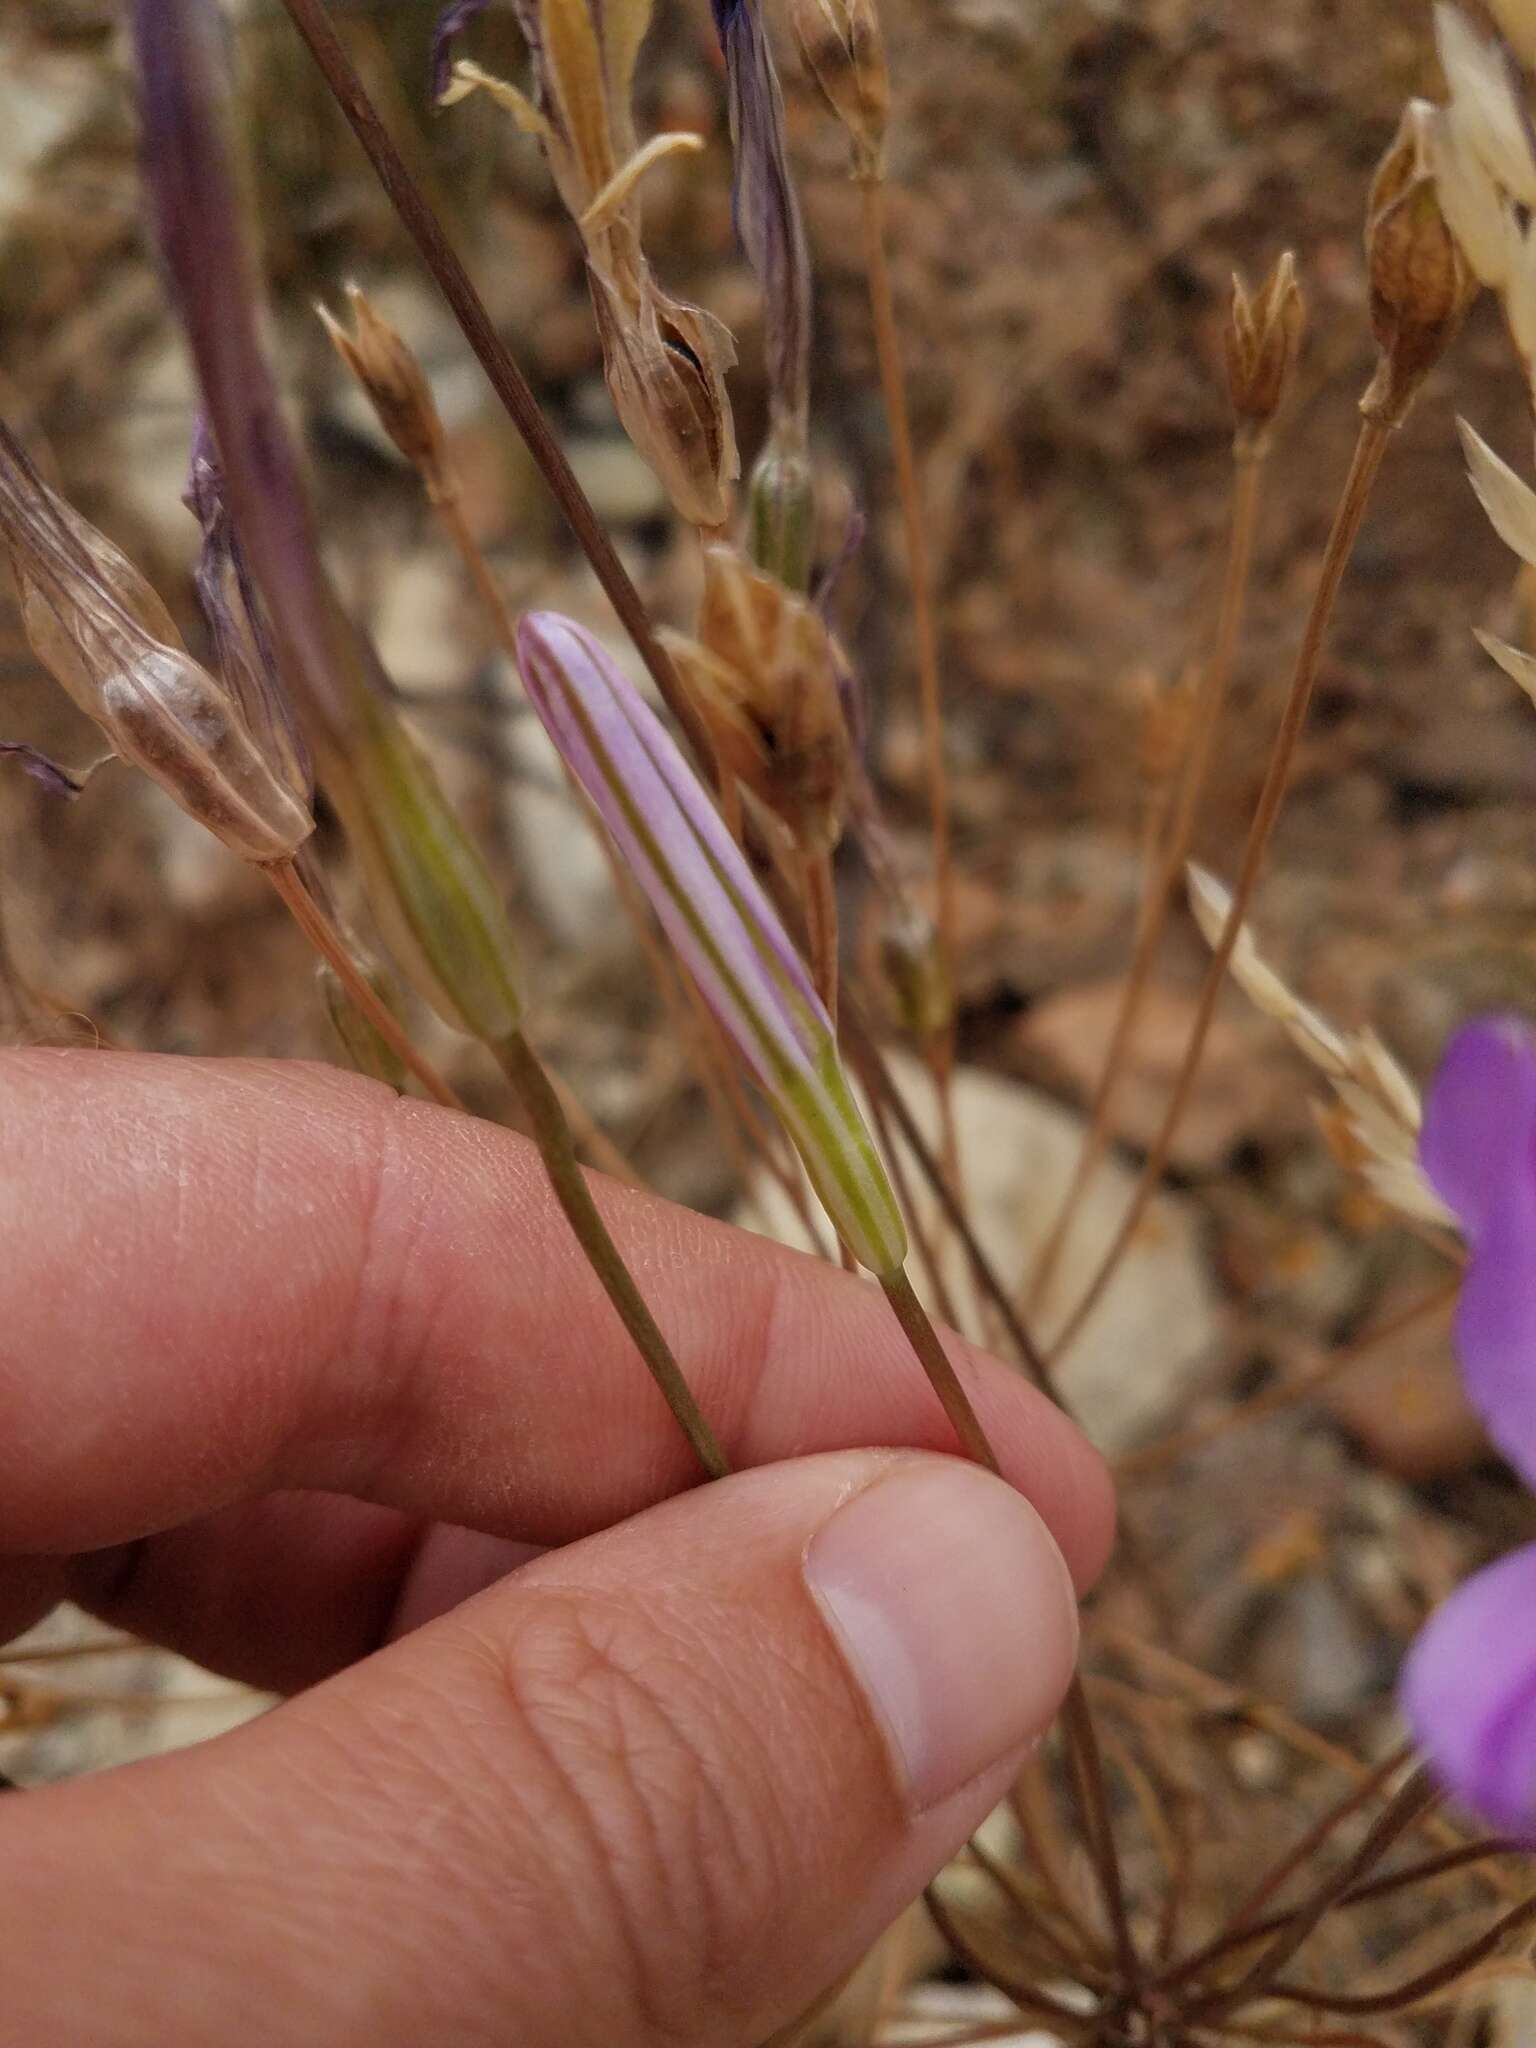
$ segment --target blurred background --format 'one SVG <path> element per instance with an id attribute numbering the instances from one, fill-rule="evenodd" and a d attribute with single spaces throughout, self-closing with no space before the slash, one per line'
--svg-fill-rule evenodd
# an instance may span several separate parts
<path id="1" fill-rule="evenodd" d="M 1214 7 L 1201 0 L 881 0 L 896 94 L 890 158 L 892 247 L 939 600 L 960 887 L 962 1134 L 990 1244 L 1016 1275 L 1051 1216 L 1113 1020 L 1142 880 L 1149 707 L 1204 656 L 1226 534 L 1232 433 L 1220 348 L 1234 266 L 1256 281 L 1284 247 L 1298 253 L 1309 339 L 1266 480 L 1248 625 L 1198 855 L 1220 874 L 1235 866 L 1372 363 L 1360 245 L 1365 188 L 1408 95 L 1437 89 L 1428 11 L 1385 0 Z M 752 1219 L 589 836 L 422 496 L 342 373 L 312 311 L 356 279 L 420 353 L 447 421 L 473 527 L 511 601 L 560 606 L 623 645 L 588 571 L 274 0 L 239 0 L 236 20 L 278 350 L 338 572 L 448 781 L 486 836 L 534 963 L 534 1037 L 647 1179 L 679 1200 Z M 1376 1026 L 1420 1081 L 1465 1013 L 1534 1004 L 1536 718 L 1471 639 L 1476 624 L 1530 646 L 1532 602 L 1472 499 L 1454 437 L 1458 411 L 1524 469 L 1530 417 L 1495 308 L 1479 305 L 1394 446 L 1342 600 L 1296 782 L 1255 915 L 1267 953 L 1328 1016 Z M 1429 1323 L 1295 1408 L 1136 1484 L 1128 1495 L 1190 1655 L 1281 1699 L 1305 1720 L 1368 1748 L 1386 1725 L 1397 1658 L 1426 1605 L 1530 1516 L 1460 1401 L 1443 1323 Z M 181 504 L 194 392 L 141 225 L 132 101 L 109 0 L 9 0 L 0 19 L 0 406 L 49 477 L 135 558 L 204 648 L 188 581 L 197 531 Z M 1095 1431 L 1116 1452 L 1238 1407 L 1424 1291 L 1445 1270 L 1332 1163 L 1315 1129 L 1312 1081 L 1275 1026 L 1228 997 L 1161 1204 L 1075 1369 Z M 39 1035 L 28 987 L 50 999 L 55 1031 L 173 1052 L 336 1057 L 302 944 L 259 883 L 138 776 L 111 766 L 67 803 L 0 759 L 0 917 L 13 967 L 8 1035 Z M 698 550 L 612 417 L 575 239 L 533 145 L 482 99 L 437 116 L 426 105 L 431 0 L 333 0 L 347 43 L 658 617 L 686 627 L 698 592 Z M 838 590 L 837 618 L 870 690 L 870 760 L 906 868 L 920 885 L 929 870 L 909 609 L 844 144 L 782 38 L 786 101 L 817 271 L 814 442 L 828 547 L 856 509 L 867 530 Z M 695 128 L 708 144 L 646 180 L 647 244 L 660 277 L 734 330 L 737 431 L 749 463 L 764 422 L 760 304 L 731 232 L 723 78 L 706 0 L 659 0 L 640 72 L 641 130 Z M 1166 947 L 1085 1237 L 1101 1244 L 1160 1111 L 1190 1019 L 1205 947 L 1180 911 Z M 29 656 L 8 587 L 0 590 L 0 735 L 84 763 L 95 738 Z M 500 1107 L 496 1077 L 468 1047 L 423 1025 L 424 1040 L 473 1104 Z M 470 38 L 489 70 L 519 73 L 516 30 L 493 5 Z M 867 886 L 853 861 L 840 879 L 849 960 L 868 959 Z M 1106 1607 L 1145 1627 L 1144 1591 L 1110 1588 Z"/>

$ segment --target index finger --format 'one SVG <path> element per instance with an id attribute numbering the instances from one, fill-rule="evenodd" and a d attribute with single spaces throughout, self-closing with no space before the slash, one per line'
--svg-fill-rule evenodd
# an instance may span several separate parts
<path id="1" fill-rule="evenodd" d="M 560 1543 L 616 1521 L 694 1482 L 693 1459 L 549 1194 L 538 1155 L 519 1137 L 321 1066 L 35 1049 L 0 1053 L 0 1402 L 0 1549 L 69 1552 L 128 1541 L 274 1487 L 320 1487 L 535 1543 Z M 828 1266 L 670 1204 L 594 1179 L 603 1213 L 733 1465 L 871 1444 L 955 1450 L 954 1436 L 877 1290 Z M 1011 1480 L 1035 1502 L 1080 1579 L 1099 1569 L 1110 1537 L 1110 1497 L 1103 1465 L 1074 1427 L 1007 1368 L 953 1339 L 955 1356 Z"/>

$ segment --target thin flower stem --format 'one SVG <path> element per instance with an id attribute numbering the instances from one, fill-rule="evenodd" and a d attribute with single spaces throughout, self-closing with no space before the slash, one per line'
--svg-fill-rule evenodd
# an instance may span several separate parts
<path id="1" fill-rule="evenodd" d="M 903 1269 L 894 1274 L 879 1276 L 880 1285 L 968 1456 L 994 1473 L 1000 1473 L 999 1461 L 935 1328 Z"/>
<path id="2" fill-rule="evenodd" d="M 1499 1918 L 1481 1937 L 1442 1963 L 1388 1992 L 1354 1995 L 1330 1992 L 1277 1980 L 1269 1988 L 1270 1997 L 1284 1998 L 1322 2012 L 1365 2017 L 1404 2009 L 1420 2003 L 1449 1988 L 1499 1948 L 1510 1935 L 1536 1920 L 1536 1894 L 1532 1894 Z"/>
<path id="3" fill-rule="evenodd" d="M 514 1033 L 495 1049 L 502 1068 L 523 1103 L 555 1195 L 596 1275 L 709 1477 L 722 1478 L 730 1469 L 678 1365 L 598 1211 L 577 1155 L 570 1127 L 544 1068 L 522 1033 Z"/>
<path id="4" fill-rule="evenodd" d="M 869 1105 L 877 1137 L 912 1239 L 927 1275 L 932 1296 L 941 1319 L 955 1329 L 962 1326 L 944 1273 L 938 1247 L 922 1216 L 914 1195 L 902 1150 L 895 1140 L 886 1104 L 877 1096 L 871 1095 Z"/>
<path id="5" fill-rule="evenodd" d="M 1039 1901 L 1031 1895 L 1021 1876 L 1006 1864 L 991 1855 L 979 1840 L 972 1838 L 967 1844 L 968 1853 L 1027 1925 L 1028 1931 L 1053 1955 L 1052 1969 L 1064 1969 L 1091 1987 L 1101 1990 L 1107 1988 L 1108 1979 L 1070 1946 L 1040 1909 Z"/>
<path id="6" fill-rule="evenodd" d="M 1241 436 L 1234 444 L 1233 494 L 1226 562 L 1211 653 L 1200 675 L 1168 830 L 1155 856 L 1130 965 L 1102 1071 L 1090 1111 L 1088 1132 L 1058 1218 L 1040 1251 L 1029 1278 L 1026 1305 L 1036 1311 L 1045 1297 L 1089 1184 L 1110 1140 L 1113 1112 L 1163 934 L 1193 836 L 1229 691 L 1250 577 L 1264 445 Z"/>
<path id="7" fill-rule="evenodd" d="M 1188 1427 L 1113 1462 L 1116 1480 L 1138 1480 L 1152 1476 L 1184 1456 L 1228 1435 L 1232 1431 L 1282 1411 L 1323 1387 L 1365 1357 L 1455 1304 L 1460 1290 L 1459 1279 L 1442 1286 L 1322 1358 L 1292 1378 L 1252 1397 L 1229 1415 Z"/>
<path id="8" fill-rule="evenodd" d="M 543 415 L 533 391 L 497 331 L 459 256 L 377 112 L 329 17 L 324 0 L 282 0 L 287 11 L 486 374 L 522 438 L 669 709 L 701 761 L 712 758 L 703 727 L 653 629 L 647 609 Z"/>
<path id="9" fill-rule="evenodd" d="M 1361 1808 L 1405 1762 L 1410 1751 L 1401 1747 L 1382 1761 L 1325 1812 L 1266 1873 L 1222 1928 L 1220 1934 L 1187 1956 L 1158 1980 L 1158 1989 L 1165 1993 L 1195 1976 L 1212 1961 L 1254 1939 L 1253 1930 L 1265 1908 L 1299 1868 L 1309 1864 L 1336 1829 Z M 1306 1901 L 1278 1919 L 1278 1926 L 1289 1926 L 1310 1904 Z"/>
<path id="10" fill-rule="evenodd" d="M 878 373 L 891 445 L 904 532 L 911 600 L 935 882 L 935 925 L 941 969 L 949 986 L 954 986 L 956 899 L 949 792 L 945 759 L 939 651 L 931 565 L 914 453 L 898 322 L 887 248 L 885 187 L 878 175 L 860 180 L 863 247 Z M 933 1072 L 941 1117 L 942 1153 L 946 1173 L 959 1191 L 959 1154 L 952 1099 L 954 1031 L 952 1022 L 924 1048 Z"/>
<path id="11" fill-rule="evenodd" d="M 1276 1976 L 1299 1951 L 1331 1909 L 1439 1797 L 1426 1769 L 1415 1770 L 1375 1821 L 1357 1850 L 1289 1923 L 1285 1930 L 1234 1984 L 1191 2006 L 1188 2017 L 1204 2022 L 1219 2020 L 1264 1996 L 1273 1996 Z M 1341 2010 L 1373 2010 L 1369 2005 L 1359 2009 L 1345 2006 Z"/>
<path id="12" fill-rule="evenodd" d="M 297 925 L 322 959 L 333 969 L 351 1001 L 382 1040 L 435 1101 L 445 1107 L 463 1110 L 465 1105 L 431 1063 L 418 1052 L 402 1026 L 358 969 L 334 923 L 306 887 L 291 859 L 265 864 L 262 869 Z"/>
<path id="13" fill-rule="evenodd" d="M 1336 600 L 1393 428 L 1383 420 L 1369 416 L 1363 419 L 1328 541 L 1288 695 L 1244 851 L 1225 927 L 1207 968 L 1194 1021 L 1170 1099 L 1126 1211 L 1087 1290 L 1052 1345 L 1049 1357 L 1054 1362 L 1064 1355 L 1104 1295 L 1160 1183 L 1171 1146 L 1188 1103 L 1234 949 L 1284 801 L 1313 695 L 1323 648 Z"/>
<path id="14" fill-rule="evenodd" d="M 1022 2010 L 1080 2025 L 1084 2017 L 1033 1983 L 1024 1981 L 1015 1972 L 1002 1970 L 972 1942 L 943 1901 L 936 1885 L 930 1885 L 924 1892 L 924 1902 L 939 1932 L 961 1960 L 978 1976 L 1004 1991 Z"/>

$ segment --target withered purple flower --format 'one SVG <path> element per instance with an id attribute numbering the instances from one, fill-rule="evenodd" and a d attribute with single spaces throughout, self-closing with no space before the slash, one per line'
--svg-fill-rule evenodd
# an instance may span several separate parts
<path id="1" fill-rule="evenodd" d="M 82 791 L 86 777 L 78 776 L 29 743 L 0 740 L 0 757 L 14 760 L 21 769 L 45 788 L 50 795 L 67 800 L 78 796 Z"/>
<path id="2" fill-rule="evenodd" d="M 799 202 L 788 165 L 782 94 L 758 0 L 714 0 L 714 16 L 726 64 L 730 126 L 734 149 L 733 214 L 738 236 L 761 288 L 764 304 L 767 369 L 776 440 L 794 447 L 803 446 L 807 417 L 812 295 L 809 255 Z"/>
<path id="3" fill-rule="evenodd" d="M 1536 1486 L 1536 1035 L 1521 1021 L 1507 1018 L 1478 1021 L 1455 1035 L 1426 1101 L 1421 1147 L 1424 1171 L 1461 1226 L 1471 1254 L 1457 1316 L 1456 1343 L 1466 1389 L 1498 1446 L 1530 1485 Z M 1536 1545 L 1472 1577 L 1433 1617 L 1410 1653 L 1401 1690 L 1405 1712 L 1443 1779 L 1463 1802 L 1502 1829 L 1536 1840 Z"/>
<path id="4" fill-rule="evenodd" d="M 431 43 L 429 76 L 431 103 L 436 106 L 448 91 L 451 80 L 455 40 L 486 7 L 489 0 L 450 0 L 450 4 L 444 7 L 435 24 Z"/>

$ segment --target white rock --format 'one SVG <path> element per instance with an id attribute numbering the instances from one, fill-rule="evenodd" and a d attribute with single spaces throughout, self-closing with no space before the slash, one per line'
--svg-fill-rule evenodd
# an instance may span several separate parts
<path id="1" fill-rule="evenodd" d="M 1100 1447 L 1115 1453 L 1147 1437 L 1201 1367 L 1219 1331 L 1213 1290 L 1191 1211 L 1178 1197 L 1164 1195 L 1152 1203 L 1109 1289 L 1060 1368 L 1062 1390 Z M 1021 1287 L 1059 1208 L 1082 1145 L 1082 1121 L 1037 1091 L 981 1070 L 961 1069 L 955 1079 L 955 1107 L 966 1196 L 978 1238 L 1005 1285 Z M 1130 1196 L 1135 1177 L 1121 1162 L 1110 1160 L 1094 1175 L 1057 1272 L 1038 1334 L 1047 1341 L 1087 1285 Z M 804 1233 L 783 1193 L 766 1177 L 743 1208 L 742 1222 L 762 1225 L 784 1242 L 805 1246 Z M 926 1070 L 910 1056 L 891 1056 L 890 1069 L 928 1142 L 937 1144 L 937 1114 Z M 951 1240 L 940 1259 L 953 1296 L 964 1314 L 973 1300 L 961 1251 Z M 939 1221 L 937 1206 L 910 1156 L 906 1161 L 924 1235 Z M 911 1268 L 920 1292 L 931 1302 L 932 1291 L 915 1253 Z"/>

